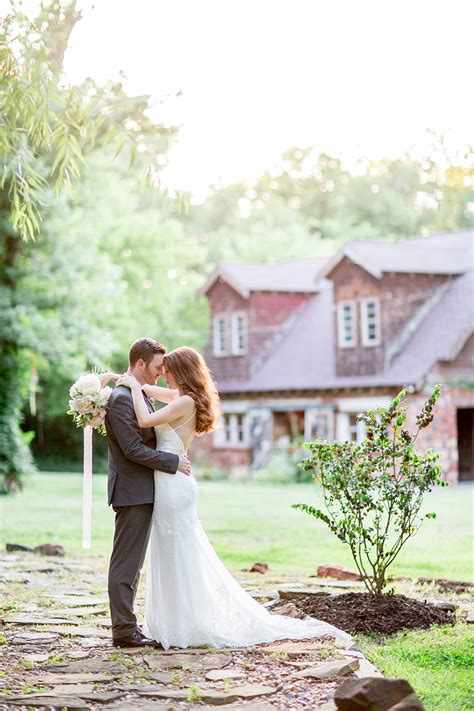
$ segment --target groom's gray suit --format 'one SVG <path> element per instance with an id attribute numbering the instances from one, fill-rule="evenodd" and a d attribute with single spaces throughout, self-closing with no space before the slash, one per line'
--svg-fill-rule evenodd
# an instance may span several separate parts
<path id="1" fill-rule="evenodd" d="M 179 462 L 178 454 L 156 451 L 156 438 L 154 428 L 140 428 L 135 414 L 131 390 L 124 386 L 117 386 L 112 392 L 109 399 L 105 422 L 108 436 L 108 501 L 115 513 L 115 533 L 109 569 L 109 595 L 113 638 L 129 637 L 137 628 L 137 621 L 133 611 L 134 600 L 150 534 L 154 499 L 154 469 L 175 475 Z M 152 404 L 144 393 L 144 398 L 149 411 L 153 412 Z"/>

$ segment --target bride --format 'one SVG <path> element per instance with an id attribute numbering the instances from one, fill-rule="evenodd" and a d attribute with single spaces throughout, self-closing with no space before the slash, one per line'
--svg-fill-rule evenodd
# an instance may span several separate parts
<path id="1" fill-rule="evenodd" d="M 312 618 L 301 620 L 272 614 L 248 594 L 231 575 L 213 549 L 200 523 L 196 509 L 197 486 L 194 478 L 178 471 L 174 477 L 155 470 L 155 499 L 150 540 L 145 605 L 144 634 L 160 642 L 164 648 L 198 646 L 221 647 L 241 647 L 283 639 L 299 639 L 327 636 L 348 640 L 350 636 L 331 625 Z M 164 373 L 168 388 L 141 384 L 130 374 L 121 375 L 117 383 L 131 388 L 135 411 L 140 427 L 155 427 L 158 449 L 179 454 L 186 452 L 195 436 L 213 431 L 217 426 L 220 412 L 218 392 L 201 354 L 190 347 L 181 347 L 164 356 Z M 141 391 L 167 405 L 153 414 L 148 411 Z"/>

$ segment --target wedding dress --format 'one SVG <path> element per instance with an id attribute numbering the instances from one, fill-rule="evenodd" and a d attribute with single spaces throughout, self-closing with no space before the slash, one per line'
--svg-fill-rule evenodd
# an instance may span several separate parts
<path id="1" fill-rule="evenodd" d="M 194 478 L 178 471 L 174 476 L 158 471 L 154 471 L 155 499 L 149 548 L 146 591 L 144 633 L 162 644 L 165 649 L 172 647 L 208 646 L 213 648 L 242 647 L 284 639 L 301 639 L 327 636 L 349 641 L 350 636 L 327 623 L 311 618 L 300 620 L 272 614 L 248 594 L 231 575 L 213 549 L 199 521 L 196 509 L 197 484 Z M 168 424 L 155 426 L 158 449 L 181 454 L 187 449 L 177 431 Z"/>

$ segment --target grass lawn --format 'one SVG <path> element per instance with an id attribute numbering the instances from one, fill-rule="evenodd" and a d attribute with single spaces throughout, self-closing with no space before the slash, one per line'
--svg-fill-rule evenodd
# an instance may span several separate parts
<path id="1" fill-rule="evenodd" d="M 467 624 L 459 624 L 453 627 L 433 627 L 428 631 L 412 631 L 402 632 L 378 642 L 368 637 L 360 636 L 358 640 L 367 655 L 386 676 L 408 679 L 422 701 L 427 711 L 471 711 L 474 707 L 474 633 Z"/>
<path id="2" fill-rule="evenodd" d="M 290 505 L 297 502 L 314 503 L 316 499 L 314 484 L 276 485 L 200 481 L 199 486 L 199 514 L 211 541 L 220 556 L 232 571 L 236 571 L 257 561 L 267 562 L 273 574 L 298 576 L 314 573 L 318 565 L 331 562 L 353 567 L 349 551 L 323 525 L 303 513 L 291 509 Z M 81 553 L 82 482 L 80 474 L 48 473 L 42 472 L 29 479 L 23 492 L 0 499 L 2 526 L 1 541 L 18 543 L 33 546 L 47 542 L 59 543 L 70 553 Z M 409 542 L 392 569 L 395 575 L 445 577 L 453 579 L 472 579 L 472 495 L 474 488 L 468 484 L 434 491 L 426 503 L 426 511 L 436 511 L 438 519 L 426 520 L 419 534 Z M 94 475 L 92 555 L 108 556 L 111 548 L 113 525 L 113 512 L 106 506 L 106 476 Z"/>

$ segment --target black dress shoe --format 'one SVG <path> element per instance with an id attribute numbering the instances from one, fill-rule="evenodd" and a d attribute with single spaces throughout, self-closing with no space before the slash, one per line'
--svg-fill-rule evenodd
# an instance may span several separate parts
<path id="1" fill-rule="evenodd" d="M 113 639 L 113 646 L 122 648 L 129 647 L 144 647 L 161 648 L 161 644 L 155 640 L 145 637 L 139 630 L 135 630 L 131 635 L 124 637 Z"/>

